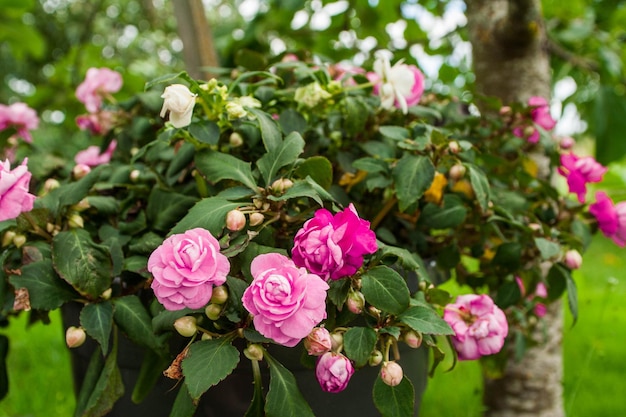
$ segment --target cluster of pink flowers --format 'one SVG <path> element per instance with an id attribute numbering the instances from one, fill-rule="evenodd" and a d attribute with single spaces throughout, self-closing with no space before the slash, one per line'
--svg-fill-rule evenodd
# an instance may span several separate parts
<path id="1" fill-rule="evenodd" d="M 109 163 L 111 159 L 112 155 L 115 150 L 117 146 L 117 142 L 114 140 L 112 140 L 106 150 L 102 152 L 100 151 L 100 147 L 96 146 L 90 146 L 84 150 L 78 152 L 75 156 L 75 161 L 77 165 L 83 165 L 90 168 L 103 164 Z"/>
<path id="2" fill-rule="evenodd" d="M 32 210 L 35 196 L 29 193 L 29 186 L 31 175 L 27 167 L 27 159 L 25 159 L 22 164 L 11 170 L 10 162 L 7 160 L 0 162 L 0 221 L 17 218 L 23 212 L 27 212 Z"/>
<path id="3" fill-rule="evenodd" d="M 107 68 L 89 68 L 86 74 L 86 79 L 76 88 L 76 96 L 79 101 L 84 104 L 89 113 L 95 113 L 100 110 L 103 96 L 119 91 L 122 85 L 122 78 L 120 73 Z"/>
<path id="4" fill-rule="evenodd" d="M 528 104 L 531 108 L 530 114 L 533 123 L 547 131 L 551 130 L 556 126 L 556 121 L 551 117 L 550 113 L 549 102 L 543 97 L 537 96 L 533 96 L 528 99 Z M 520 127 L 516 127 L 513 131 L 514 135 L 521 138 L 527 137 L 528 143 L 538 143 L 540 136 L 540 131 L 534 126 L 529 126 L 528 128 Z"/>
<path id="5" fill-rule="evenodd" d="M 39 119 L 35 111 L 24 103 L 18 102 L 8 106 L 6 105 L 0 104 L 0 131 L 13 126 L 17 131 L 17 135 L 27 142 L 32 143 L 32 137 L 30 131 L 36 129 L 39 124 Z"/>
<path id="6" fill-rule="evenodd" d="M 486 355 L 495 354 L 501 350 L 508 332 L 508 324 L 505 315 L 501 309 L 497 307 L 489 296 L 483 295 L 468 294 L 458 296 L 454 304 L 449 304 L 445 307 L 443 319 L 451 326 L 455 333 L 452 339 L 454 347 L 458 354 L 459 360 L 474 360 Z"/>

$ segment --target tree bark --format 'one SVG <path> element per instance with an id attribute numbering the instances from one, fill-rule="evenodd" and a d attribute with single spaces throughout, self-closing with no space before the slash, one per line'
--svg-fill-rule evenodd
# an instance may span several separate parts
<path id="1" fill-rule="evenodd" d="M 550 97 L 551 73 L 545 33 L 539 0 L 467 0 L 467 13 L 469 36 L 472 45 L 474 70 L 476 77 L 476 90 L 479 95 L 500 98 L 504 104 L 527 101 L 530 96 Z M 497 380 L 485 378 L 483 401 L 486 407 L 485 417 L 564 417 L 562 390 L 562 348 L 561 344 L 563 316 L 561 302 L 552 304 L 543 320 L 546 328 L 538 329 L 534 337 L 543 343 L 528 349 L 523 358 L 518 361 L 514 359 L 512 350 L 502 378 Z"/>
<path id="2" fill-rule="evenodd" d="M 214 77 L 207 68 L 219 66 L 219 60 L 214 46 L 212 33 L 206 16 L 202 0 L 173 0 L 173 4 L 178 26 L 178 33 L 183 43 L 183 56 L 188 73 L 194 78 L 199 79 L 205 78 L 207 79 Z"/>

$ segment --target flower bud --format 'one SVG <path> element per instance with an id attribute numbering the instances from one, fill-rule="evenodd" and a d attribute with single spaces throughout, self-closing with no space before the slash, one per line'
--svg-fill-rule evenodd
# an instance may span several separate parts
<path id="1" fill-rule="evenodd" d="M 217 304 L 210 303 L 212 304 L 207 305 L 205 309 L 205 313 L 208 318 L 213 321 L 217 320 L 219 318 L 222 311 L 222 306 L 221 306 Z"/>
<path id="2" fill-rule="evenodd" d="M 339 332 L 332 332 L 331 335 L 332 350 L 335 351 L 339 351 L 342 349 L 343 345 L 343 333 Z"/>
<path id="3" fill-rule="evenodd" d="M 571 249 L 573 250 L 568 250 L 565 255 L 564 260 L 565 265 L 570 269 L 574 270 L 580 268 L 582 264 L 582 257 L 580 253 L 576 250 Z"/>
<path id="4" fill-rule="evenodd" d="M 457 154 L 459 153 L 461 149 L 459 143 L 455 141 L 451 141 L 448 145 L 449 152 L 453 154 Z"/>
<path id="5" fill-rule="evenodd" d="M 404 334 L 404 340 L 409 347 L 414 348 L 418 348 L 421 346 L 422 340 L 422 334 L 416 332 L 412 330 L 410 330 Z"/>
<path id="6" fill-rule="evenodd" d="M 403 371 L 400 365 L 393 361 L 383 362 L 380 373 L 381 378 L 385 384 L 393 387 L 399 385 L 403 378 Z"/>
<path id="7" fill-rule="evenodd" d="M 111 298 L 112 292 L 112 288 L 109 288 L 103 292 L 99 297 L 105 300 L 109 300 Z"/>
<path id="8" fill-rule="evenodd" d="M 240 103 L 232 101 L 234 102 L 228 102 L 225 107 L 229 119 L 237 119 L 245 117 L 247 113 L 243 106 Z"/>
<path id="9" fill-rule="evenodd" d="M 197 331 L 197 327 L 196 325 L 197 321 L 195 317 L 191 316 L 185 316 L 181 317 L 174 322 L 174 327 L 180 335 L 186 337 L 190 337 L 194 335 Z"/>
<path id="10" fill-rule="evenodd" d="M 226 218 L 226 226 L 229 230 L 234 231 L 240 231 L 245 227 L 246 223 L 246 218 L 244 214 L 240 211 L 235 209 L 228 212 Z"/>
<path id="11" fill-rule="evenodd" d="M 307 351 L 309 355 L 315 356 L 319 356 L 331 350 L 332 346 L 332 340 L 331 336 L 329 332 L 326 328 L 322 327 L 315 327 L 304 340 L 304 346 Z"/>
<path id="12" fill-rule="evenodd" d="M 5 232 L 2 239 L 2 247 L 5 247 L 13 243 L 14 237 L 15 239 L 16 234 L 14 231 L 10 230 L 6 232 Z"/>
<path id="13" fill-rule="evenodd" d="M 383 359 L 383 355 L 381 351 L 379 350 L 374 350 L 370 355 L 369 359 L 368 360 L 368 364 L 371 366 L 377 366 L 381 363 Z"/>
<path id="14" fill-rule="evenodd" d="M 136 182 L 139 180 L 141 173 L 139 170 L 135 169 L 130 172 L 129 177 L 132 182 Z"/>
<path id="15" fill-rule="evenodd" d="M 69 227 L 74 228 L 83 228 L 84 226 L 84 222 L 82 217 L 77 213 L 72 213 L 68 218 L 68 223 Z"/>
<path id="16" fill-rule="evenodd" d="M 365 297 L 360 291 L 356 291 L 352 290 L 348 295 L 346 302 L 347 307 L 352 313 L 357 314 L 361 314 L 365 305 Z"/>
<path id="17" fill-rule="evenodd" d="M 258 212 L 254 212 L 256 213 L 251 213 L 249 216 L 249 225 L 253 227 L 262 224 L 264 220 L 265 219 L 263 214 Z"/>
<path id="18" fill-rule="evenodd" d="M 251 344 L 246 348 L 244 350 L 244 354 L 247 358 L 251 360 L 255 360 L 259 361 L 263 360 L 264 353 L 263 349 L 260 345 L 256 344 Z"/>
<path id="19" fill-rule="evenodd" d="M 279 194 L 281 194 L 293 186 L 293 182 L 289 179 L 285 178 L 280 178 L 273 182 L 271 186 L 271 189 L 275 192 Z"/>
<path id="20" fill-rule="evenodd" d="M 526 126 L 523 131 L 524 137 L 530 137 L 535 131 L 535 127 L 533 126 Z"/>
<path id="21" fill-rule="evenodd" d="M 232 132 L 229 138 L 229 143 L 231 147 L 235 148 L 243 145 L 244 141 L 241 135 L 237 132 Z"/>
<path id="22" fill-rule="evenodd" d="M 502 115 L 506 115 L 511 113 L 512 109 L 510 106 L 502 106 L 500 110 L 499 109 L 499 114 Z"/>
<path id="23" fill-rule="evenodd" d="M 571 149 L 574 145 L 575 144 L 575 140 L 573 138 L 569 137 L 564 137 L 560 140 L 559 144 L 561 149 L 563 150 L 567 150 Z"/>
<path id="24" fill-rule="evenodd" d="M 74 178 L 78 180 L 82 178 L 88 174 L 91 170 L 91 169 L 88 165 L 84 164 L 77 164 L 73 169 L 72 173 Z"/>
<path id="25" fill-rule="evenodd" d="M 225 286 L 221 285 L 213 288 L 213 290 L 212 295 L 210 299 L 210 303 L 222 305 L 223 304 L 227 301 L 229 296 L 228 291 L 228 290 Z"/>
<path id="26" fill-rule="evenodd" d="M 13 238 L 13 244 L 18 248 L 22 247 L 26 242 L 26 236 L 25 236 L 21 234 L 16 234 Z"/>
<path id="27" fill-rule="evenodd" d="M 82 327 L 70 326 L 66 331 L 66 343 L 69 348 L 75 348 L 81 346 L 85 342 L 86 338 L 86 333 Z"/>
<path id="28" fill-rule="evenodd" d="M 86 198 L 83 198 L 82 200 L 72 206 L 71 207 L 72 210 L 79 212 L 81 212 L 91 207 L 91 206 Z"/>
<path id="29" fill-rule="evenodd" d="M 213 338 L 210 334 L 206 333 L 203 332 L 201 338 L 201 340 L 211 340 Z"/>
<path id="30" fill-rule="evenodd" d="M 347 386 L 351 377 L 354 373 L 354 367 L 348 358 L 339 353 L 328 352 L 319 357 L 316 363 L 315 376 L 324 392 L 335 393 L 343 391 Z"/>
<path id="31" fill-rule="evenodd" d="M 453 180 L 457 181 L 461 179 L 465 176 L 466 172 L 466 167 L 462 164 L 458 163 L 460 164 L 456 164 L 451 167 L 449 173 L 449 177 Z"/>
<path id="32" fill-rule="evenodd" d="M 60 187 L 60 185 L 59 181 L 53 178 L 48 178 L 45 182 L 43 188 L 43 194 L 46 194 L 51 191 L 55 189 Z"/>

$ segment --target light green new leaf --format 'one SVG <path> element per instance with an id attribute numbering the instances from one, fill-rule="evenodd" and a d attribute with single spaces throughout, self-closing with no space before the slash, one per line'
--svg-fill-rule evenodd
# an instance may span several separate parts
<path id="1" fill-rule="evenodd" d="M 344 333 L 344 349 L 347 356 L 354 361 L 357 367 L 361 367 L 367 364 L 369 358 L 376 345 L 377 335 L 373 329 L 368 327 L 352 327 Z"/>
<path id="2" fill-rule="evenodd" d="M 414 407 L 415 395 L 413 385 L 409 379 L 405 376 L 399 384 L 393 387 L 388 385 L 378 376 L 374 384 L 373 393 L 373 400 L 376 407 L 383 417 L 411 417 L 414 413 Z"/>
<path id="3" fill-rule="evenodd" d="M 24 265 L 21 269 L 19 275 L 9 275 L 9 280 L 15 289 L 25 288 L 29 291 L 30 304 L 33 309 L 49 310 L 53 310 L 58 308 L 65 303 L 77 298 L 78 294 L 66 283 L 59 279 L 53 268 L 51 260 L 44 260 Z"/>
<path id="4" fill-rule="evenodd" d="M 292 373 L 275 359 L 266 353 L 264 357 L 267 361 L 270 367 L 270 385 L 266 400 L 265 411 L 267 417 L 314 417 L 313 412 L 299 390 L 295 379 Z"/>
<path id="5" fill-rule="evenodd" d="M 362 286 L 361 290 L 368 302 L 377 308 L 392 314 L 400 314 L 409 306 L 410 298 L 410 293 L 405 281 L 396 271 L 386 266 L 377 266 L 367 271 L 362 275 L 361 280 Z"/>
<path id="6" fill-rule="evenodd" d="M 266 112 L 252 108 L 247 108 L 247 110 L 255 116 L 259 123 L 259 127 L 261 131 L 261 135 L 266 151 L 271 152 L 278 148 L 281 144 L 282 140 L 282 134 L 277 124 Z"/>
<path id="7" fill-rule="evenodd" d="M 80 323 L 87 333 L 97 341 L 101 347 L 103 355 L 107 354 L 109 346 L 109 339 L 111 332 L 113 321 L 113 305 L 108 301 L 100 303 L 94 303 L 85 305 L 81 311 L 80 316 Z"/>
<path id="8" fill-rule="evenodd" d="M 227 179 L 238 181 L 252 190 L 257 191 L 257 185 L 251 170 L 251 164 L 243 161 L 231 155 L 209 150 L 202 150 L 197 153 L 195 159 L 195 163 L 198 170 L 211 182 L 216 183 L 222 180 Z"/>
<path id="9" fill-rule="evenodd" d="M 544 238 L 535 238 L 535 243 L 541 254 L 542 259 L 548 260 L 557 256 L 561 253 L 561 246 L 556 242 L 551 241 Z"/>
<path id="10" fill-rule="evenodd" d="M 392 173 L 396 184 L 396 193 L 399 203 L 400 210 L 403 211 L 412 204 L 416 202 L 430 186 L 434 178 L 435 168 L 431 161 L 428 157 L 405 154 L 398 162 Z"/>
<path id="11" fill-rule="evenodd" d="M 55 235 L 52 242 L 52 259 L 54 267 L 58 274 L 81 294 L 95 300 L 111 286 L 113 265 L 110 253 L 105 246 L 94 243 L 89 233 L 83 229 L 72 229 Z"/>
<path id="12" fill-rule="evenodd" d="M 434 311 L 428 307 L 419 305 L 411 307 L 400 315 L 398 318 L 401 322 L 407 325 L 417 332 L 420 332 L 425 334 L 452 335 L 455 333 L 450 326 Z"/>
<path id="13" fill-rule="evenodd" d="M 176 225 L 171 231 L 171 234 L 182 233 L 193 228 L 199 227 L 210 231 L 215 236 L 220 235 L 225 225 L 225 218 L 227 213 L 240 205 L 218 197 L 212 197 L 203 199 L 194 205 L 189 211 Z"/>
<path id="14" fill-rule="evenodd" d="M 271 184 L 279 169 L 295 162 L 300 154 L 303 152 L 305 143 L 304 140 L 298 132 L 292 132 L 275 148 L 271 151 L 269 151 L 258 160 L 257 166 L 267 185 Z"/>
<path id="15" fill-rule="evenodd" d="M 313 156 L 303 161 L 295 170 L 295 174 L 301 178 L 305 178 L 309 176 L 324 189 L 328 190 L 332 186 L 333 172 L 332 165 L 328 159 L 322 156 Z"/>
<path id="16" fill-rule="evenodd" d="M 194 343 L 190 347 L 187 356 L 182 362 L 182 368 L 185 379 L 185 384 L 192 399 L 196 400 L 211 387 L 217 384 L 229 375 L 239 362 L 239 351 L 231 344 L 231 340 L 227 338 L 219 338 L 221 339 L 206 340 Z"/>

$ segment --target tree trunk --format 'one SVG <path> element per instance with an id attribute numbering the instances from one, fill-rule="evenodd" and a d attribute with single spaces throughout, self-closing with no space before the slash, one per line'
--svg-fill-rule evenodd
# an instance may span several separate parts
<path id="1" fill-rule="evenodd" d="M 468 0 L 466 3 L 469 35 L 473 50 L 473 64 L 476 77 L 476 89 L 478 94 L 500 98 L 504 104 L 515 102 L 526 102 L 530 96 L 549 97 L 551 76 L 540 4 L 540 0 Z M 485 417 L 564 417 L 562 390 L 562 348 L 561 344 L 563 316 L 561 302 L 551 305 L 544 319 L 546 329 L 538 330 L 534 337 L 543 343 L 529 349 L 521 360 L 516 361 L 511 353 L 503 378 L 495 380 L 484 378 L 484 401 L 486 408 Z"/>

